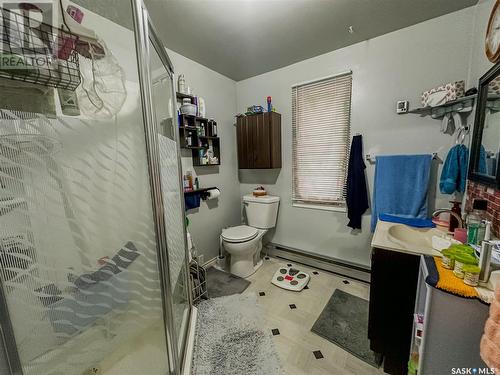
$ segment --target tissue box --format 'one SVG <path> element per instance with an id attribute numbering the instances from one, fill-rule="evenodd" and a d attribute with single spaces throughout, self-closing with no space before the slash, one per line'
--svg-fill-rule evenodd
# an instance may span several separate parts
<path id="1" fill-rule="evenodd" d="M 457 99 L 465 95 L 465 82 L 462 80 L 444 84 L 440 86 L 423 92 L 421 96 L 422 102 L 423 107 L 433 106 L 438 106 Z"/>
<path id="2" fill-rule="evenodd" d="M 488 94 L 493 95 L 500 95 L 500 76 L 498 76 L 495 78 L 489 83 L 488 88 Z"/>

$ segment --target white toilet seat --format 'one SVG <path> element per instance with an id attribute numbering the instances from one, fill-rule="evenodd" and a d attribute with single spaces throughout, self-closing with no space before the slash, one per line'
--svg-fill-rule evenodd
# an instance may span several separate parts
<path id="1" fill-rule="evenodd" d="M 234 275 L 245 278 L 252 274 L 262 265 L 262 261 L 260 259 L 260 252 L 262 248 L 262 237 L 268 231 L 244 225 L 224 229 L 221 235 L 221 237 L 224 248 L 231 256 L 231 265 L 230 270 Z"/>
<path id="2" fill-rule="evenodd" d="M 222 237 L 224 241 L 231 243 L 240 243 L 249 241 L 255 238 L 259 233 L 258 229 L 245 225 L 239 225 L 241 226 L 231 227 L 226 229 L 222 231 Z"/>

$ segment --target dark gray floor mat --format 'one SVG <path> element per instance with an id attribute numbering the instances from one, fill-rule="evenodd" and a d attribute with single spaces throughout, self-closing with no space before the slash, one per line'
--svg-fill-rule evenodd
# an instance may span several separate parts
<path id="1" fill-rule="evenodd" d="M 250 282 L 244 279 L 227 272 L 222 271 L 212 267 L 207 270 L 207 280 L 208 292 L 209 298 L 214 298 L 223 296 L 227 296 L 235 294 L 239 294 L 243 292 L 250 284 Z"/>
<path id="2" fill-rule="evenodd" d="M 370 344 L 368 338 L 368 318 L 369 302 L 365 300 L 345 292 L 337 289 L 332 296 L 312 328 L 311 331 L 339 346 L 369 364 L 378 368 L 380 365 L 380 358 L 370 348 Z"/>

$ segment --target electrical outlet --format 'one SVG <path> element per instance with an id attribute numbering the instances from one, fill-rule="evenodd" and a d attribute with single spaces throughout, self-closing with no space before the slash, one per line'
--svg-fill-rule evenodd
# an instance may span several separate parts
<path id="1" fill-rule="evenodd" d="M 409 101 L 398 101 L 396 107 L 396 112 L 399 114 L 403 114 L 408 112 L 409 110 Z"/>

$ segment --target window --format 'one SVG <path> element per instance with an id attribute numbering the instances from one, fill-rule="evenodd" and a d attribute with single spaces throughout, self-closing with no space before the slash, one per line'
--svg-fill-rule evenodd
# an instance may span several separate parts
<path id="1" fill-rule="evenodd" d="M 351 72 L 310 82 L 296 85 L 292 87 L 292 117 L 293 145 L 293 199 L 294 205 L 304 205 L 327 209 L 335 207 L 345 207 L 345 186 L 349 153 L 352 74 Z"/>

